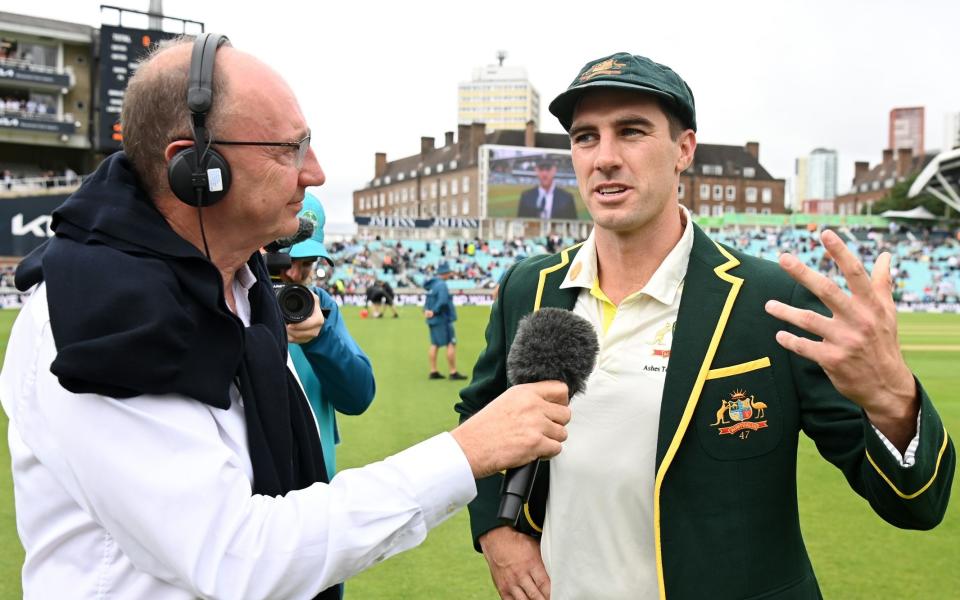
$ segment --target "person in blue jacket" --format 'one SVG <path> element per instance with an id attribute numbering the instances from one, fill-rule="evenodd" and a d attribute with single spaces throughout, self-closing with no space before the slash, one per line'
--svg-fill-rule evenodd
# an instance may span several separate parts
<path id="1" fill-rule="evenodd" d="M 349 334 L 336 302 L 327 292 L 313 284 L 318 258 L 334 264 L 323 243 L 324 237 L 325 212 L 317 198 L 307 192 L 299 216 L 314 221 L 314 233 L 310 238 L 292 246 L 289 252 L 292 266 L 280 275 L 284 282 L 305 285 L 313 291 L 321 307 L 330 311 L 318 335 L 314 336 L 300 331 L 295 323 L 287 326 L 289 353 L 317 421 L 326 469 L 331 478 L 335 472 L 335 445 L 340 441 L 336 423 L 335 412 L 358 416 L 369 407 L 375 395 L 375 381 L 370 361 Z"/>
<path id="2" fill-rule="evenodd" d="M 437 371 L 437 356 L 439 347 L 446 347 L 446 353 L 449 370 L 449 379 L 454 380 L 465 380 L 466 376 L 459 373 L 456 367 L 456 338 L 453 323 L 457 318 L 455 307 L 445 280 L 451 276 L 452 272 L 448 263 L 444 261 L 439 264 L 434 277 L 428 280 L 424 285 L 427 292 L 424 311 L 430 333 L 430 348 L 428 353 L 430 365 L 429 379 L 441 379 L 445 377 Z"/>

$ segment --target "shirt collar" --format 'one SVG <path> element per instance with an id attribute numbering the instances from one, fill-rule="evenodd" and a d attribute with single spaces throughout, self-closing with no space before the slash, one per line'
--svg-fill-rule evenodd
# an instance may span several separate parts
<path id="1" fill-rule="evenodd" d="M 637 294 L 645 294 L 666 305 L 673 304 L 685 276 L 694 239 L 692 219 L 687 209 L 682 204 L 679 208 L 682 220 L 685 224 L 683 233 L 680 239 L 667 255 L 648 282 Z M 598 281 L 598 275 L 595 233 L 592 231 L 577 253 L 576 257 L 559 289 L 578 287 L 591 290 Z"/>

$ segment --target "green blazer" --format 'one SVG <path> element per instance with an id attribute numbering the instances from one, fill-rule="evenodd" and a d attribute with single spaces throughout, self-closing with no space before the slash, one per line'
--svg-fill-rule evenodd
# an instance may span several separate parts
<path id="1" fill-rule="evenodd" d="M 814 440 L 821 455 L 841 470 L 852 488 L 867 500 L 881 518 L 900 528 L 929 529 L 941 522 L 947 506 L 955 464 L 955 450 L 930 399 L 917 382 L 922 408 L 920 443 L 913 468 L 901 468 L 882 443 L 859 407 L 839 394 L 819 366 L 782 348 L 775 340 L 775 332 L 786 327 L 799 335 L 807 335 L 766 314 L 764 304 L 770 299 L 829 313 L 811 293 L 788 277 L 776 263 L 747 256 L 715 243 L 696 226 L 662 398 L 657 445 L 654 502 L 655 549 L 661 598 L 816 598 L 821 597 L 800 532 L 796 486 L 797 444 L 801 429 Z M 456 408 L 464 421 L 507 388 L 505 361 L 521 317 L 544 306 L 572 309 L 581 289 L 559 289 L 579 247 L 573 247 L 555 255 L 531 258 L 516 265 L 505 276 L 486 331 L 487 345 Z M 469 506 L 475 547 L 479 536 L 500 524 L 496 518 L 502 474 L 477 481 L 478 496 Z M 543 520 L 550 464 L 544 461 L 520 529 L 537 536 Z M 730 578 L 724 558 L 733 556 L 748 564 L 765 564 L 748 577 Z"/>

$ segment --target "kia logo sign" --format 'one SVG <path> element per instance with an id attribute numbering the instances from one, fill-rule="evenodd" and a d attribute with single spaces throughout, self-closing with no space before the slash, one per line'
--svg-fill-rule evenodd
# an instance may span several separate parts
<path id="1" fill-rule="evenodd" d="M 41 238 L 53 237 L 53 232 L 51 228 L 52 217 L 49 215 L 41 215 L 25 223 L 23 213 L 18 213 L 11 218 L 11 235 L 20 237 L 30 235 Z"/>

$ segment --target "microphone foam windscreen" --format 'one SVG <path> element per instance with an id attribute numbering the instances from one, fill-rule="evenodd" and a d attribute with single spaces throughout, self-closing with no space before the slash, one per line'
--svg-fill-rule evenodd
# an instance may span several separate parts
<path id="1" fill-rule="evenodd" d="M 567 384 L 570 396 L 583 391 L 596 362 L 599 346 L 595 329 L 588 321 L 568 310 L 553 308 L 544 308 L 526 316 L 521 320 L 507 359 L 506 367 L 508 380 L 512 384 L 530 383 L 547 380 L 560 380 Z"/>

